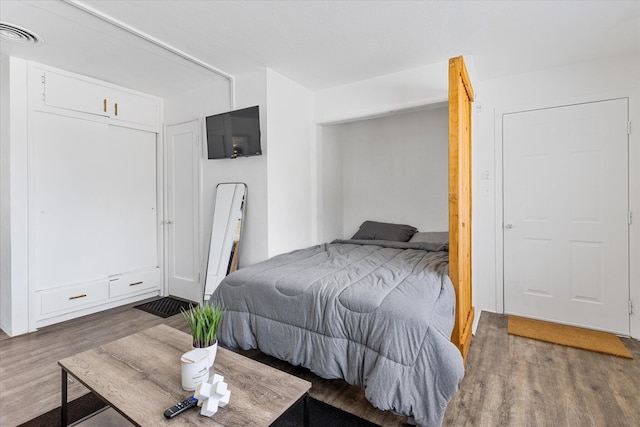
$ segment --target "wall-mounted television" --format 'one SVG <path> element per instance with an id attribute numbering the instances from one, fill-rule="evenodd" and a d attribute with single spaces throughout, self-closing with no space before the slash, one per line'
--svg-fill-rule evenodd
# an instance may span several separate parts
<path id="1" fill-rule="evenodd" d="M 206 126 L 208 157 L 210 159 L 218 159 L 260 155 L 262 154 L 260 138 L 259 107 L 254 105 L 253 107 L 241 109 L 206 117 Z"/>

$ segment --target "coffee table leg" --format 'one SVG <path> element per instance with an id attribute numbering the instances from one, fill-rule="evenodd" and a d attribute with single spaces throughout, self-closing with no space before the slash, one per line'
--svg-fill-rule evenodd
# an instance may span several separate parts
<path id="1" fill-rule="evenodd" d="M 67 372 L 65 369 L 61 369 L 62 374 L 61 375 L 61 395 L 62 393 L 61 402 L 61 426 L 68 426 L 67 411 Z"/>
<path id="2" fill-rule="evenodd" d="M 304 427 L 309 427 L 309 393 L 307 392 L 304 397 L 303 407 Z"/>

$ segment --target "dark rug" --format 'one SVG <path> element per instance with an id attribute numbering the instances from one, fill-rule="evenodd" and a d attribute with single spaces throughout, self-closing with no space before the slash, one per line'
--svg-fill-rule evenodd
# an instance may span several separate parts
<path id="1" fill-rule="evenodd" d="M 88 393 L 68 403 L 67 410 L 68 424 L 74 423 L 88 416 L 106 408 L 105 403 L 92 393 Z M 61 419 L 61 408 L 58 407 L 50 411 L 18 426 L 19 427 L 44 427 L 59 426 Z"/>
<path id="2" fill-rule="evenodd" d="M 309 397 L 309 423 L 310 427 L 379 427 L 379 426 L 340 409 L 315 399 Z M 303 403 L 299 402 L 282 415 L 271 427 L 298 427 L 303 426 Z"/>
<path id="3" fill-rule="evenodd" d="M 135 306 L 133 307 L 163 318 L 166 318 L 180 313 L 182 308 L 188 310 L 193 305 L 198 305 L 195 303 L 181 300 L 171 297 L 165 297 L 160 299 Z"/>
<path id="4" fill-rule="evenodd" d="M 315 399 L 309 397 L 309 411 L 310 427 L 378 427 L 377 425 Z M 68 403 L 68 415 L 69 425 L 107 407 L 105 403 L 91 392 Z M 299 427 L 303 425 L 303 402 L 298 402 L 277 420 L 271 427 Z M 50 427 L 60 424 L 60 407 L 58 407 L 17 427 Z"/>

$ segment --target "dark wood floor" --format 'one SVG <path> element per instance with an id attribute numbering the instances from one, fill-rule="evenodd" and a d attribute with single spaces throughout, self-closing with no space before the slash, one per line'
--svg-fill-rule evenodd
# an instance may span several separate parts
<path id="1" fill-rule="evenodd" d="M 444 426 L 640 426 L 640 342 L 628 339 L 623 340 L 636 359 L 628 360 L 507 335 L 505 316 L 483 312 L 477 333 L 472 342 L 465 377 L 458 392 L 446 410 Z M 60 405 L 60 373 L 57 360 L 161 323 L 187 331 L 184 321 L 179 315 L 164 319 L 126 306 L 45 328 L 35 333 L 11 338 L 0 332 L 0 426 L 14 426 Z M 313 381 L 312 396 L 383 426 L 405 426 L 406 419 L 374 408 L 365 400 L 363 391 L 338 380 L 324 380 L 301 368 L 292 366 L 252 350 L 244 354 Z M 87 392 L 82 385 L 75 383 L 69 386 L 69 398 L 73 399 Z"/>

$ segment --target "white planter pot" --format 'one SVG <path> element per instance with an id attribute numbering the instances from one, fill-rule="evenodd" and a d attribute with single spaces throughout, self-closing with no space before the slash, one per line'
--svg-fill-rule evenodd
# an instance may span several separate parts
<path id="1" fill-rule="evenodd" d="M 209 352 L 209 367 L 211 371 L 213 368 L 214 363 L 217 351 L 218 345 L 217 340 L 214 344 L 208 347 L 202 348 Z M 196 347 L 191 347 L 194 348 Z"/>
<path id="2" fill-rule="evenodd" d="M 210 371 L 209 364 L 210 353 L 205 349 L 194 349 L 182 355 L 181 360 L 181 366 L 182 386 L 184 390 L 193 391 L 200 384 L 208 380 Z"/>

